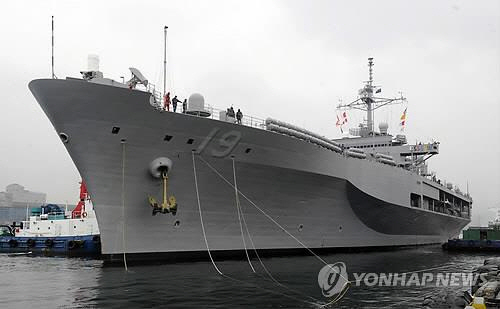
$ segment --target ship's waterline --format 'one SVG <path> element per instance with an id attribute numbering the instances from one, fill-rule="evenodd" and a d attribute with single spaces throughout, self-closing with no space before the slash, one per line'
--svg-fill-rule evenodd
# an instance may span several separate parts
<path id="1" fill-rule="evenodd" d="M 29 87 L 56 130 L 68 138 L 64 144 L 87 185 L 94 203 L 101 232 L 103 254 L 165 252 L 169 254 L 206 251 L 201 227 L 195 188 L 193 157 L 195 163 L 203 219 L 210 250 L 231 252 L 244 249 L 236 205 L 235 191 L 232 185 L 236 173 L 238 188 L 248 199 L 239 196 L 249 232 L 257 249 L 298 249 L 303 247 L 258 210 L 257 206 L 309 248 L 323 248 L 398 246 L 441 242 L 456 234 L 469 222 L 467 218 L 410 206 L 410 197 L 413 192 L 437 197 L 441 189 L 421 176 L 402 168 L 347 156 L 309 142 L 261 129 L 183 114 L 159 111 L 150 106 L 150 93 L 74 79 L 58 80 L 43 79 L 30 82 Z M 168 173 L 169 191 L 177 197 L 178 208 L 176 216 L 169 214 L 152 216 L 147 196 L 162 196 L 161 180 L 151 176 L 149 169 L 150 162 L 159 157 L 170 158 L 173 167 Z"/>

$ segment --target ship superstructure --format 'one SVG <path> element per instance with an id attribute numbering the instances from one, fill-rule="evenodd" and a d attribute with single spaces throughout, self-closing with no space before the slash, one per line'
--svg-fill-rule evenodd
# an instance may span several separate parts
<path id="1" fill-rule="evenodd" d="M 161 258 L 176 260 L 195 257 L 205 258 L 208 246 L 215 256 L 240 254 L 251 244 L 259 251 L 295 252 L 304 248 L 323 249 L 399 246 L 441 242 L 455 235 L 470 222 L 471 197 L 439 182 L 426 171 L 425 160 L 439 152 L 439 142 L 408 145 L 403 135 L 392 137 L 383 125 L 375 133 L 372 113 L 375 106 L 397 102 L 400 98 L 383 102 L 374 97 L 371 77 L 356 103 L 368 110 L 367 125 L 359 128 L 357 137 L 333 140 L 294 125 L 270 118 L 265 120 L 244 116 L 240 125 L 231 110 L 218 110 L 206 104 L 202 95 L 191 94 L 185 113 L 164 111 L 164 99 L 138 70 L 131 68 L 132 77 L 128 83 L 121 83 L 104 77 L 98 70 L 82 72 L 84 79 L 41 79 L 32 81 L 29 87 L 59 135 L 92 195 L 101 234 L 103 255 L 111 260 L 121 259 L 123 252 L 136 259 Z"/>

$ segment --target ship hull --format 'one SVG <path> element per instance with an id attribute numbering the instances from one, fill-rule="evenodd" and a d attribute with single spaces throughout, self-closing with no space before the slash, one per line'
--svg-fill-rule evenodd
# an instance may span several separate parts
<path id="1" fill-rule="evenodd" d="M 102 240 L 102 253 L 110 259 L 123 252 L 144 257 L 162 253 L 168 256 L 206 256 L 207 246 L 216 253 L 240 253 L 247 247 L 269 252 L 295 252 L 305 248 L 367 248 L 401 246 L 442 242 L 455 235 L 468 223 L 468 219 L 409 206 L 409 193 L 422 191 L 422 177 L 402 169 L 366 160 L 351 158 L 307 142 L 265 130 L 188 115 L 157 111 L 149 103 L 150 97 L 148 93 L 69 79 L 65 80 L 36 80 L 30 83 L 30 89 L 58 133 L 67 136 L 66 148 L 87 186 L 95 208 Z M 174 163 L 169 173 L 169 193 L 175 194 L 178 204 L 177 214 L 153 214 L 148 201 L 149 195 L 161 200 L 162 193 L 161 180 L 153 177 L 149 171 L 150 162 L 159 157 L 167 157 Z M 238 186 L 242 215 L 238 216 L 234 184 Z M 203 233 L 201 219 L 204 223 L 206 242 Z"/>

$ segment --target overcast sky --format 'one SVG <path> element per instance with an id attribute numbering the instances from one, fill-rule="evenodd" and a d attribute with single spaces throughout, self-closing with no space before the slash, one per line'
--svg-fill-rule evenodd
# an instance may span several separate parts
<path id="1" fill-rule="evenodd" d="M 381 110 L 375 114 L 375 121 L 388 121 L 390 133 L 399 133 L 398 120 L 404 108 L 408 107 L 406 134 L 410 142 L 436 140 L 441 142 L 441 153 L 430 160 L 430 169 L 437 172 L 438 177 L 457 184 L 465 191 L 467 182 L 474 201 L 473 224 L 485 224 L 495 216 L 490 207 L 500 207 L 500 45 L 500 1 L 255 1 L 5 1 L 0 12 L 1 46 L 0 111 L 0 191 L 9 183 L 20 183 L 30 190 L 46 192 L 50 201 L 76 203 L 79 175 L 52 126 L 27 88 L 29 80 L 50 76 L 50 17 L 55 14 L 55 72 L 60 79 L 68 76 L 79 77 L 79 71 L 87 68 L 87 54 L 98 54 L 104 76 L 120 80 L 120 76 L 129 77 L 128 67 L 135 66 L 154 84 L 162 85 L 163 26 L 168 24 L 168 88 L 183 98 L 194 92 L 204 94 L 207 103 L 220 108 L 231 105 L 259 118 L 273 117 L 290 122 L 333 138 L 342 136 L 335 126 L 335 107 L 340 99 L 345 103 L 355 99 L 358 90 L 367 78 L 367 57 L 374 57 L 374 83 L 382 86 L 384 96 L 392 97 L 402 91 L 409 104 Z M 362 120 L 362 114 L 347 113 L 351 123 Z"/>

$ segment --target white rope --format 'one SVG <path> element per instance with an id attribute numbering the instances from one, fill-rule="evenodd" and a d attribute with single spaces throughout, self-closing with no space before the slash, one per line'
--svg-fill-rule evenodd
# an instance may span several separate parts
<path id="1" fill-rule="evenodd" d="M 301 299 L 281 292 L 265 288 L 255 284 L 251 284 L 246 281 L 240 280 L 226 275 L 222 275 L 225 277 L 241 284 L 245 284 L 262 290 L 273 294 L 277 294 L 294 300 L 320 308 L 324 307 L 323 306 L 317 303 L 312 302 Z"/>
<path id="2" fill-rule="evenodd" d="M 242 196 L 252 205 L 271 221 L 292 238 L 319 260 L 325 265 L 329 265 L 327 262 L 315 253 L 297 238 L 294 236 L 275 220 L 263 210 L 259 207 L 251 200 L 244 194 L 236 188 L 237 192 Z M 351 285 L 351 281 L 340 273 L 336 272 L 339 276 L 343 278 L 346 282 L 343 286 L 341 291 L 333 300 L 326 304 L 320 307 L 325 307 L 333 304 L 339 301 L 345 294 Z M 205 160 L 200 155 L 200 159 L 215 173 L 229 185 L 234 188 L 233 184 L 230 182 Z M 194 155 L 193 160 L 194 162 Z"/>
<path id="3" fill-rule="evenodd" d="M 122 140 L 122 185 L 121 190 L 122 190 L 121 194 L 122 206 L 122 240 L 123 258 L 124 266 L 126 271 L 128 271 L 126 256 L 125 234 L 125 181 L 125 141 Z"/>
<path id="4" fill-rule="evenodd" d="M 304 248 L 308 251 L 319 260 L 326 265 L 328 265 L 329 264 L 325 261 L 315 253 L 303 243 L 289 232 L 275 220 L 259 207 L 256 204 L 240 191 L 238 190 L 241 196 L 242 196 L 265 216 L 276 225 L 283 231 L 296 241 Z M 230 182 L 223 176 L 205 160 L 200 156 L 200 159 L 213 171 L 227 183 L 232 187 L 234 188 L 233 184 Z"/>
<path id="5" fill-rule="evenodd" d="M 295 292 L 310 298 L 315 302 L 308 301 L 283 293 L 273 290 L 267 289 L 257 285 L 251 285 L 265 291 L 276 294 L 320 308 L 322 308 L 324 305 L 319 304 L 319 301 L 298 291 L 291 289 L 280 283 L 272 276 L 263 263 L 258 255 L 254 244 L 249 232 L 243 213 L 241 209 L 239 209 L 241 217 L 245 225 L 246 230 L 255 252 L 258 257 L 261 264 L 265 270 L 273 280 L 281 286 L 293 292 Z M 236 282 L 243 284 L 248 284 L 248 282 L 237 279 L 222 273 L 218 268 L 215 263 L 211 255 L 205 231 L 202 217 L 201 206 L 197 181 L 197 177 L 195 159 L 195 153 L 193 150 L 192 155 L 193 165 L 193 169 L 195 181 L 195 185 L 198 203 L 198 206 L 203 235 L 209 256 L 214 267 L 220 275 Z M 235 186 L 235 189 L 236 194 L 241 193 Z M 239 198 L 237 198 L 237 206 L 241 207 L 239 203 Z M 255 273 L 255 271 L 251 263 L 250 264 Z M 249 257 L 248 252 L 246 257 Z M 234 165 L 233 166 L 233 170 L 235 170 Z M 223 178 L 226 182 L 228 181 Z M 245 247 L 246 250 L 246 244 Z"/>
<path id="6" fill-rule="evenodd" d="M 199 212 L 200 219 L 202 231 L 208 254 L 213 265 L 217 272 L 221 275 L 223 275 L 223 274 L 218 268 L 214 261 L 210 251 L 208 243 L 204 226 L 201 208 L 201 204 L 200 202 L 198 186 L 196 168 L 194 155 L 195 155 L 194 151 L 192 151 L 192 155 L 193 167 L 195 186 L 197 199 Z"/>
<path id="7" fill-rule="evenodd" d="M 236 172 L 235 161 L 233 157 L 232 159 L 233 173 L 234 182 L 235 196 L 236 204 L 238 215 L 238 217 L 242 239 L 246 256 L 249 264 L 251 268 L 254 273 L 256 272 L 251 262 L 246 245 L 246 243 L 243 230 L 242 221 L 242 213 L 240 204 L 238 191 L 237 187 Z"/>
<path id="8" fill-rule="evenodd" d="M 297 290 L 293 289 L 278 281 L 270 272 L 264 264 L 258 252 L 251 236 L 244 216 L 243 211 L 241 211 L 243 223 L 245 227 L 247 233 L 254 252 L 258 259 L 260 264 L 265 272 L 273 282 L 282 287 L 290 291 L 301 295 L 311 299 L 315 302 L 317 303 L 321 302 L 316 299 Z M 315 304 L 319 306 L 321 305 Z"/>

